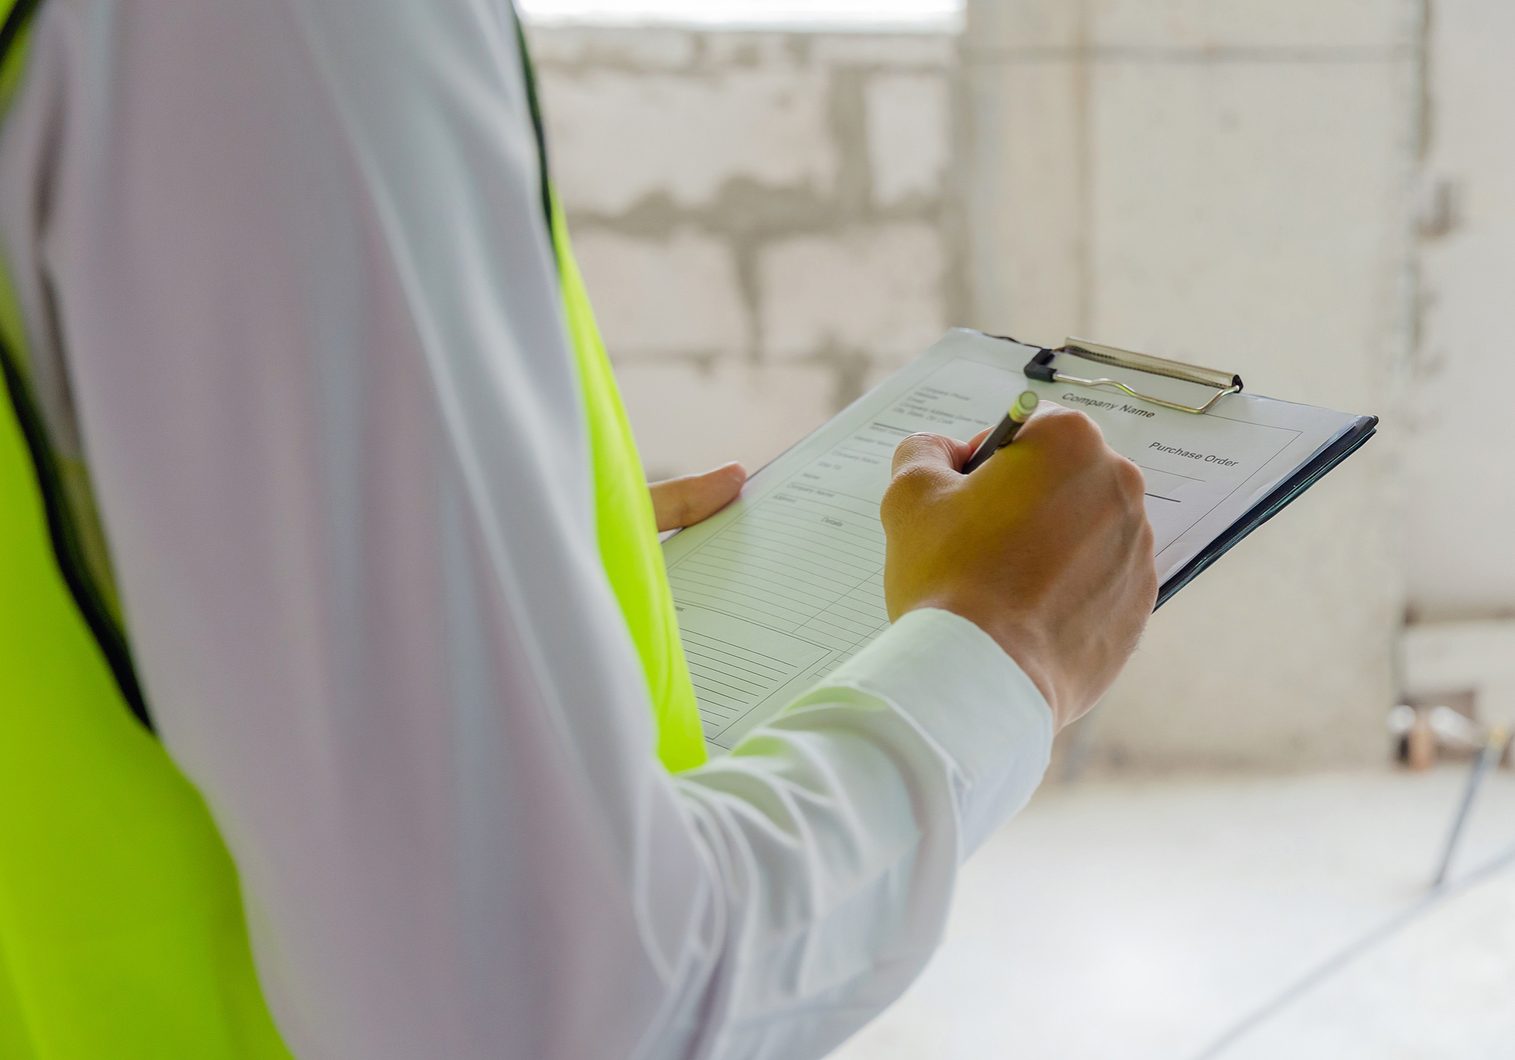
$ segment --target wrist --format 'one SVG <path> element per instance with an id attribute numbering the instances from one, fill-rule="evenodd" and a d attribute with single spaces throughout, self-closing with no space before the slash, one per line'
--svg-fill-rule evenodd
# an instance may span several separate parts
<path id="1" fill-rule="evenodd" d="M 970 600 L 955 599 L 924 601 L 917 608 L 933 608 L 950 612 L 972 623 L 985 633 L 1016 663 L 1042 694 L 1052 714 L 1056 730 L 1061 730 L 1069 722 L 1064 710 L 1065 699 L 1055 678 L 1047 636 L 1019 615 L 1004 615 L 1004 608 L 982 605 Z"/>

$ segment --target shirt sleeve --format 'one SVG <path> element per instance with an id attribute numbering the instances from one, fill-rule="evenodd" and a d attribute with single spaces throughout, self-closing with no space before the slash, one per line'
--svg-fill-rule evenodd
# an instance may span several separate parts
<path id="1" fill-rule="evenodd" d="M 820 1056 L 877 1013 L 917 974 L 938 940 L 959 860 L 1027 799 L 1045 770 L 1053 724 L 1043 699 L 1009 657 L 972 624 L 944 612 L 913 613 L 729 755 L 676 779 L 657 765 L 642 673 L 597 558 L 586 438 L 542 214 L 536 156 L 508 6 L 486 0 L 410 4 L 141 2 L 44 5 L 13 127 L 34 135 L 0 141 L 0 224 L 16 262 L 37 357 L 61 364 L 89 458 L 139 669 L 165 744 L 205 797 L 239 866 L 260 981 L 294 1053 L 314 1057 Z M 46 155 L 47 195 L 33 192 Z"/>
<path id="2" fill-rule="evenodd" d="M 941 610 L 910 613 L 772 723 L 751 733 L 734 751 L 678 782 L 720 881 L 721 906 L 711 916 L 726 944 L 711 969 L 720 1005 L 691 1013 L 674 1040 L 707 1040 L 710 1056 L 821 1056 L 889 1004 L 918 974 L 938 942 L 959 863 L 998 825 L 1025 805 L 1044 774 L 1053 733 L 1050 713 L 1037 689 L 995 642 L 970 622 Z"/>

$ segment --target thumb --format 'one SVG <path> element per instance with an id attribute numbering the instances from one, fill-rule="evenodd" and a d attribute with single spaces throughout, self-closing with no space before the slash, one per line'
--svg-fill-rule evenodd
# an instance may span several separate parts
<path id="1" fill-rule="evenodd" d="M 748 476 L 741 464 L 731 463 L 707 472 L 651 484 L 650 489 L 659 533 L 698 524 L 727 506 L 738 496 Z"/>

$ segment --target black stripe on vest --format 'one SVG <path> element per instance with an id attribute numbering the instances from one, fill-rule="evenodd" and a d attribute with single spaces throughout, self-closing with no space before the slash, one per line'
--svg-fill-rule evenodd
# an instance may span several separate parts
<path id="1" fill-rule="evenodd" d="M 68 507 L 53 448 L 48 440 L 45 424 L 16 355 L 0 335 L 0 371 L 17 420 L 29 450 L 43 504 L 52 548 L 62 577 L 98 645 L 132 714 L 151 732 L 153 727 L 134 667 L 126 637 L 112 615 L 86 563 L 78 532 Z M 25 26 L 40 4 L 40 0 L 17 0 L 0 30 L 0 70 L 4 66 Z"/>

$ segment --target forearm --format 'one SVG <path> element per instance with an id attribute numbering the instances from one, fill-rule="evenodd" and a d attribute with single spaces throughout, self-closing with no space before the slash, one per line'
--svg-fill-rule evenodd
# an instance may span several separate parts
<path id="1" fill-rule="evenodd" d="M 1036 688 L 988 637 L 955 615 L 916 612 L 769 725 L 754 732 L 732 753 L 678 781 L 709 857 L 714 906 L 701 926 L 702 950 L 710 950 L 709 982 L 685 986 L 716 1000 L 689 1033 L 739 1055 L 786 1057 L 820 1055 L 872 1018 L 918 974 L 939 940 L 958 864 L 992 829 L 1025 804 L 1044 773 L 1052 736 L 1052 717 Z"/>

